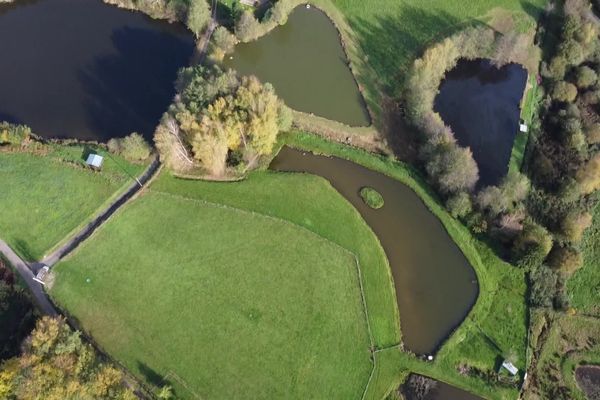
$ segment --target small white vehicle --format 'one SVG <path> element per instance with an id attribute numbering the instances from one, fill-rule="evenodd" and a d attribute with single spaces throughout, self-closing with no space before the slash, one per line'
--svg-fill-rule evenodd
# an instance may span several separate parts
<path id="1" fill-rule="evenodd" d="M 42 284 L 42 285 L 46 285 L 45 284 L 44 280 L 48 274 L 50 270 L 49 266 L 45 265 L 43 267 L 39 269 L 37 273 L 34 277 L 33 280 L 34 280 Z"/>

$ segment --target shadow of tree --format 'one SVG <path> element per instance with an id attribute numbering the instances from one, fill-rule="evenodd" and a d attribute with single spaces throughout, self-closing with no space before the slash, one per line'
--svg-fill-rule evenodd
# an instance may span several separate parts
<path id="1" fill-rule="evenodd" d="M 31 249 L 28 243 L 24 240 L 20 239 L 16 239 L 14 242 L 14 248 L 17 253 L 22 256 L 25 260 L 30 261 L 35 261 L 36 257 L 35 257 L 33 249 Z"/>
<path id="2" fill-rule="evenodd" d="M 144 377 L 146 381 L 157 387 L 161 387 L 166 385 L 170 385 L 170 382 L 161 375 L 146 364 L 140 361 L 137 361 L 137 367 L 140 372 Z"/>

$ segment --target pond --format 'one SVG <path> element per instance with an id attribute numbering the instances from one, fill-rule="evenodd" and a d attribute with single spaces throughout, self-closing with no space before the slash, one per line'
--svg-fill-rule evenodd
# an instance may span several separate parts
<path id="1" fill-rule="evenodd" d="M 597 399 L 600 392 L 600 366 L 592 365 L 585 365 L 577 368 L 575 372 L 575 376 L 577 383 L 581 389 L 586 395 L 588 399 Z"/>
<path id="2" fill-rule="evenodd" d="M 527 72 L 521 65 L 509 64 L 497 69 L 487 60 L 479 60 L 460 60 L 455 68 L 447 73 L 439 89 L 439 93 L 435 99 L 434 110 L 439 113 L 445 123 L 451 127 L 459 144 L 471 148 L 474 158 L 478 165 L 480 177 L 479 186 L 496 185 L 507 173 L 514 140 L 519 128 L 520 104 L 527 78 Z"/>
<path id="3" fill-rule="evenodd" d="M 48 137 L 73 137 L 81 139 L 105 141 L 112 137 L 123 136 L 136 131 L 150 138 L 160 117 L 172 100 L 177 70 L 188 62 L 194 49 L 194 36 L 180 25 L 150 19 L 142 14 L 119 9 L 96 0 L 19 0 L 13 4 L 0 5 L 0 52 L 0 120 L 30 125 L 35 133 Z"/>
<path id="4" fill-rule="evenodd" d="M 413 381 L 415 385 L 415 390 L 410 390 L 409 388 L 405 388 L 404 392 L 406 400 L 483 400 L 482 398 L 458 388 L 450 385 L 443 382 L 434 380 L 430 378 L 421 376 L 419 375 L 411 374 L 407 382 Z"/>
<path id="5" fill-rule="evenodd" d="M 474 271 L 460 250 L 451 239 L 440 222 L 411 189 L 398 181 L 349 161 L 334 157 L 321 156 L 284 147 L 271 164 L 271 169 L 283 171 L 304 172 L 324 177 L 357 209 L 379 239 L 389 260 L 394 280 L 401 321 L 402 336 L 405 347 L 418 354 L 432 354 L 449 335 L 462 321 L 476 300 L 478 293 L 478 283 Z M 364 202 L 359 193 L 364 186 L 371 187 L 382 195 L 385 204 L 379 209 L 373 209 Z"/>
<path id="6" fill-rule="evenodd" d="M 314 8 L 299 6 L 291 13 L 286 24 L 276 28 L 270 33 L 256 41 L 237 45 L 233 54 L 223 62 L 225 66 L 233 68 L 243 75 L 256 75 L 260 80 L 272 83 L 280 97 L 293 109 L 317 115 L 353 126 L 369 126 L 370 120 L 364 102 L 346 58 L 337 29 L 323 12 Z"/>

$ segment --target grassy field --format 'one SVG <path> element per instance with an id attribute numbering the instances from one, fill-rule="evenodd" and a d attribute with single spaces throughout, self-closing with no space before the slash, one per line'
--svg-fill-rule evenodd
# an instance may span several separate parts
<path id="1" fill-rule="evenodd" d="M 198 182 L 177 181 L 163 174 L 150 190 L 122 210 L 70 258 L 57 266 L 57 279 L 51 293 L 61 306 L 65 307 L 98 342 L 102 347 L 137 375 L 154 384 L 171 383 L 181 398 L 228 399 L 232 398 L 293 399 L 322 398 L 357 399 L 362 395 L 372 368 L 368 350 L 370 342 L 359 286 L 355 256 L 340 246 L 290 222 L 248 211 L 200 200 L 198 193 L 206 188 Z M 272 186 L 250 178 L 268 194 Z M 324 187 L 324 181 L 313 180 L 314 185 Z M 341 202 L 339 196 L 328 200 Z"/>
<path id="2" fill-rule="evenodd" d="M 428 207 L 439 219 L 475 269 L 479 280 L 480 294 L 476 304 L 463 324 L 446 342 L 432 363 L 426 363 L 394 348 L 387 349 L 377 354 L 376 372 L 369 387 L 368 398 L 379 399 L 391 390 L 410 370 L 436 378 L 491 399 L 515 399 L 518 393 L 516 387 L 499 386 L 475 377 L 458 373 L 458 366 L 466 366 L 486 372 L 495 370 L 498 357 L 510 358 L 518 368 L 523 369 L 525 365 L 526 341 L 527 334 L 525 297 L 526 287 L 524 275 L 522 271 L 502 261 L 486 243 L 473 236 L 468 229 L 449 215 L 437 197 L 414 168 L 387 158 L 375 156 L 364 151 L 326 141 L 316 136 L 297 132 L 285 137 L 284 141 L 292 146 L 318 153 L 335 155 L 358 163 L 403 182 L 417 193 Z"/>
<path id="3" fill-rule="evenodd" d="M 572 305 L 580 312 L 591 314 L 600 317 L 600 203 L 595 207 L 593 225 L 586 232 L 583 240 L 582 247 L 584 258 L 584 266 L 578 271 L 574 275 L 568 282 L 568 292 L 572 298 Z"/>
<path id="4" fill-rule="evenodd" d="M 119 158 L 106 158 L 102 172 L 98 173 L 92 171 L 83 165 L 83 157 L 85 150 L 82 146 L 66 146 L 50 145 L 35 153 L 17 152 L 0 152 L 0 187 L 4 188 L 0 193 L 0 238 L 8 242 L 15 251 L 27 260 L 37 260 L 79 226 L 121 189 L 132 181 L 129 174 L 138 175 L 143 169 L 144 165 L 132 165 Z"/>

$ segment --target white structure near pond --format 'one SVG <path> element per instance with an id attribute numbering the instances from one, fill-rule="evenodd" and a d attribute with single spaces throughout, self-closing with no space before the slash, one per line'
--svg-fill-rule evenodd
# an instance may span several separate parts
<path id="1" fill-rule="evenodd" d="M 89 166 L 96 169 L 100 169 L 103 163 L 103 157 L 97 154 L 89 154 L 86 163 Z"/>
<path id="2" fill-rule="evenodd" d="M 502 364 L 502 368 L 505 368 L 510 374 L 514 376 L 515 375 L 518 373 L 518 369 L 510 362 L 508 360 L 504 360 L 504 361 Z"/>
<path id="3" fill-rule="evenodd" d="M 522 123 L 521 123 L 519 127 L 520 131 L 521 132 L 525 133 L 528 132 L 528 126 L 526 124 Z"/>

